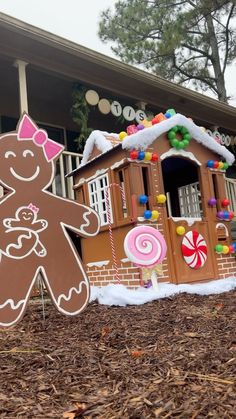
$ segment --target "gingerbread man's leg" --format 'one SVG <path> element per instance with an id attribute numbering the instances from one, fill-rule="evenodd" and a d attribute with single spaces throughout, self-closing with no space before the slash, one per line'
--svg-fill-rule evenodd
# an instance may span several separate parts
<path id="1" fill-rule="evenodd" d="M 60 238 L 55 238 L 56 245 L 54 249 L 47 249 L 47 260 L 44 264 L 43 274 L 46 286 L 58 310 L 63 313 L 69 315 L 75 315 L 82 311 L 85 307 L 89 299 L 89 283 L 78 255 L 68 235 L 67 236 L 67 240 L 64 235 L 60 234 Z"/>
<path id="2" fill-rule="evenodd" d="M 7 327 L 13 325 L 20 320 L 25 310 L 36 275 L 36 264 L 27 264 L 25 259 L 18 260 L 9 258 L 3 256 L 0 263 L 0 276 L 1 274 L 0 283 L 0 327 Z"/>

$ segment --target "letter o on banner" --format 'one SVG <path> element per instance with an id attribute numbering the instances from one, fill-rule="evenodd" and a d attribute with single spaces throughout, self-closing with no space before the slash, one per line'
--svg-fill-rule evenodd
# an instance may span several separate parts
<path id="1" fill-rule="evenodd" d="M 147 117 L 144 111 L 142 110 L 137 110 L 136 113 L 135 117 L 136 121 L 140 124 L 145 120 L 147 119 Z"/>
<path id="2" fill-rule="evenodd" d="M 223 141 L 223 135 L 224 137 L 224 141 L 223 145 L 228 146 L 226 147 L 230 146 L 231 142 L 231 139 L 229 135 L 224 135 L 223 133 L 222 138 Z"/>
<path id="3" fill-rule="evenodd" d="M 116 117 L 117 117 L 121 116 L 122 112 L 122 108 L 119 102 L 117 101 L 113 101 L 111 105 L 111 113 Z"/>
<path id="4" fill-rule="evenodd" d="M 123 109 L 123 114 L 124 118 L 128 121 L 133 121 L 135 118 L 135 110 L 130 106 L 125 106 Z"/>

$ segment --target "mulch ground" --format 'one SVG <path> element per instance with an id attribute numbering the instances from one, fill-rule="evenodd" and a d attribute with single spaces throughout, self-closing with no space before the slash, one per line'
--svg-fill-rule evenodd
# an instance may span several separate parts
<path id="1" fill-rule="evenodd" d="M 162 418 L 218 418 L 236 418 L 236 290 L 216 296 L 193 296 L 184 294 L 146 304 L 142 306 L 116 307 L 103 306 L 93 303 L 77 318 L 69 318 L 59 314 L 48 301 L 45 305 L 45 322 L 42 313 L 42 305 L 38 302 L 31 303 L 23 320 L 15 328 L 0 331 L 0 418 L 7 418 L 96 418 L 106 419 L 129 418 L 135 419 Z"/>

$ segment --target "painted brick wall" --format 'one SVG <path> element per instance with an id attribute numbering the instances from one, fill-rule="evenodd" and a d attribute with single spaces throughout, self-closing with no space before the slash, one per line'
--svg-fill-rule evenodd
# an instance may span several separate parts
<path id="1" fill-rule="evenodd" d="M 135 267 L 130 261 L 120 262 L 118 273 L 119 271 L 119 275 L 120 283 L 128 287 L 133 287 L 135 288 L 143 284 L 143 280 L 148 280 L 148 273 L 141 268 Z M 96 266 L 96 261 L 93 266 L 87 266 L 87 274 L 91 285 L 98 286 L 102 286 L 107 285 L 111 283 L 117 283 L 116 272 L 111 262 L 103 266 Z M 158 272 L 157 276 L 159 282 L 169 282 L 169 277 L 167 263 L 165 260 L 162 264 L 161 269 L 162 272 Z"/>
<path id="2" fill-rule="evenodd" d="M 221 254 L 217 255 L 217 264 L 219 275 L 219 279 L 227 278 L 228 277 L 232 276 L 236 276 L 236 257 L 233 255 L 226 255 Z"/>

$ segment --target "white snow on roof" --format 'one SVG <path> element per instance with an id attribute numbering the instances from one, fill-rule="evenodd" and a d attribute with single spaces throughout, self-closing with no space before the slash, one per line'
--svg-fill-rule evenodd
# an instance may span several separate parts
<path id="1" fill-rule="evenodd" d="M 110 141 L 106 139 L 106 135 L 115 139 L 118 139 L 118 134 L 114 134 L 114 133 L 111 134 L 104 131 L 103 131 L 96 130 L 91 133 L 86 142 L 83 154 L 83 157 L 81 162 L 80 167 L 86 164 L 93 150 L 93 147 L 96 146 L 98 150 L 102 153 L 104 153 L 113 148 L 113 147 Z"/>
<path id="2" fill-rule="evenodd" d="M 188 118 L 180 114 L 175 114 L 175 115 L 151 127 L 143 129 L 132 135 L 126 137 L 122 142 L 122 149 L 137 149 L 146 150 L 158 137 L 167 132 L 176 125 L 184 126 L 188 129 L 190 134 L 196 141 L 214 152 L 225 159 L 229 164 L 233 163 L 235 159 L 233 154 L 225 147 L 216 142 L 216 140 L 204 131 L 191 120 Z M 105 136 L 112 137 L 116 140 L 120 137 L 118 134 L 104 132 L 102 131 L 96 130 L 91 133 L 86 142 L 83 155 L 83 158 L 81 162 L 80 167 L 84 166 L 88 161 L 95 145 L 102 154 L 113 148 L 112 143 Z"/>
<path id="3" fill-rule="evenodd" d="M 176 125 L 180 125 L 186 127 L 189 131 L 190 135 L 199 143 L 221 156 L 231 165 L 234 161 L 234 155 L 228 150 L 223 146 L 218 143 L 209 135 L 196 125 L 191 120 L 180 114 L 177 114 L 149 128 L 146 128 L 132 135 L 125 137 L 122 143 L 122 147 L 125 149 L 140 149 L 144 150 L 150 146 L 156 138 L 167 132 Z"/>

